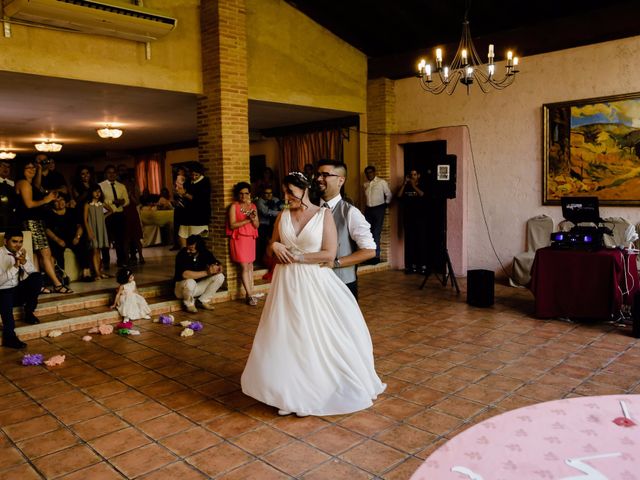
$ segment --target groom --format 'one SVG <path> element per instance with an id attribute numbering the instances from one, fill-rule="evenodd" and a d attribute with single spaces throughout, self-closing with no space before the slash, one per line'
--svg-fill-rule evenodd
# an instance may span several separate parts
<path id="1" fill-rule="evenodd" d="M 342 199 L 340 192 L 342 185 L 346 182 L 347 169 L 344 163 L 331 160 L 321 160 L 318 165 L 318 172 L 316 180 L 321 197 L 320 206 L 330 208 L 337 228 L 338 246 L 335 260 L 333 265 L 334 271 L 350 290 L 357 300 L 358 296 L 356 265 L 374 257 L 376 253 L 376 245 L 371 234 L 370 225 L 358 208 Z"/>

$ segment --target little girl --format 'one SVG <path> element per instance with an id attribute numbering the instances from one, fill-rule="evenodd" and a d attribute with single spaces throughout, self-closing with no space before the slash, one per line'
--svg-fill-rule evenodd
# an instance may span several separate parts
<path id="1" fill-rule="evenodd" d="M 109 247 L 105 218 L 112 213 L 112 208 L 104 203 L 104 195 L 100 186 L 96 184 L 90 188 L 89 195 L 89 200 L 84 206 L 84 224 L 87 234 L 89 247 L 92 251 L 92 260 L 95 272 L 95 279 L 109 278 L 109 275 L 103 272 L 102 268 L 100 255 L 101 249 Z"/>
<path id="2" fill-rule="evenodd" d="M 115 296 L 114 302 L 111 308 L 116 308 L 122 317 L 124 322 L 142 319 L 150 319 L 150 309 L 145 299 L 138 293 L 133 272 L 127 268 L 123 268 L 118 271 L 116 279 L 120 285 Z"/>

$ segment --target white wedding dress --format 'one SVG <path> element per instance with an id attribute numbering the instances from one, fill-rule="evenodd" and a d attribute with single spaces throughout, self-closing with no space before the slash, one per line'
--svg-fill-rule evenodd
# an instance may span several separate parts
<path id="1" fill-rule="evenodd" d="M 285 411 L 318 416 L 350 413 L 370 407 L 373 401 L 386 387 L 375 373 L 372 344 L 369 332 L 356 300 L 348 289 L 330 268 L 314 264 L 277 264 L 271 287 L 254 340 L 251 352 L 241 379 L 242 392 L 264 403 Z M 320 209 L 296 237 L 289 210 L 283 211 L 280 223 L 280 240 L 293 254 L 317 252 L 321 250 L 324 215 L 329 209 Z"/>

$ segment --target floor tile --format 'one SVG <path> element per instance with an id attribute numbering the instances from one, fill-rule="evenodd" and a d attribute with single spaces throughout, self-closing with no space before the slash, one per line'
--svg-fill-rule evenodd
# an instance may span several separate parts
<path id="1" fill-rule="evenodd" d="M 5 470 L 0 473 L 2 480 L 41 480 L 42 477 L 28 464 L 24 463 L 9 469 Z"/>
<path id="2" fill-rule="evenodd" d="M 133 478 L 158 469 L 166 465 L 175 461 L 176 457 L 170 452 L 164 448 L 154 444 L 150 444 L 131 450 L 126 453 L 114 457 L 109 460 L 114 466 L 128 478 Z"/>
<path id="3" fill-rule="evenodd" d="M 271 465 L 284 472 L 292 476 L 299 476 L 319 464 L 329 459 L 331 457 L 299 441 L 294 441 L 264 456 L 264 460 Z"/>
<path id="4" fill-rule="evenodd" d="M 378 475 L 396 465 L 402 461 L 408 456 L 405 453 L 375 441 L 368 440 L 363 443 L 353 448 L 340 456 L 340 458 L 368 472 Z"/>
<path id="5" fill-rule="evenodd" d="M 57 430 L 30 438 L 30 439 L 19 442 L 17 444 L 21 451 L 31 459 L 33 459 L 62 450 L 79 443 L 81 441 L 67 429 L 62 428 Z"/>
<path id="6" fill-rule="evenodd" d="M 354 432 L 339 426 L 332 425 L 314 433 L 306 437 L 304 441 L 331 455 L 337 455 L 364 441 L 365 437 Z"/>
<path id="7" fill-rule="evenodd" d="M 109 413 L 74 424 L 72 428 L 75 433 L 81 438 L 86 441 L 108 434 L 112 432 L 126 428 L 129 425 L 123 421 L 116 415 Z"/>
<path id="8" fill-rule="evenodd" d="M 315 468 L 301 477 L 305 480 L 324 480 L 328 479 L 335 480 L 363 480 L 373 478 L 373 475 L 360 469 L 353 465 L 338 459 L 333 459 Z"/>
<path id="9" fill-rule="evenodd" d="M 23 422 L 14 424 L 3 428 L 4 432 L 15 442 L 33 437 L 45 433 L 59 429 L 61 425 L 52 415 L 43 415 Z"/>
<path id="10" fill-rule="evenodd" d="M 271 466 L 261 461 L 253 461 L 218 477 L 219 480 L 243 480 L 248 479 L 271 480 L 284 480 L 292 478 L 290 476 L 278 471 Z"/>
<path id="11" fill-rule="evenodd" d="M 67 475 L 62 476 L 60 480 L 120 480 L 125 478 L 115 470 L 106 462 L 101 462 L 76 471 Z"/>
<path id="12" fill-rule="evenodd" d="M 194 425 L 191 421 L 176 413 L 172 412 L 165 415 L 140 423 L 137 427 L 144 433 L 150 437 L 157 440 L 164 437 L 192 428 Z"/>
<path id="13" fill-rule="evenodd" d="M 236 437 L 232 441 L 233 444 L 254 455 L 261 456 L 293 441 L 294 439 L 280 430 L 267 426 L 261 426 L 261 427 Z"/>
<path id="14" fill-rule="evenodd" d="M 150 443 L 153 441 L 134 428 L 129 427 L 97 438 L 88 442 L 99 454 L 106 458 L 110 458 L 128 451 Z"/>
<path id="15" fill-rule="evenodd" d="M 212 447 L 197 454 L 187 458 L 186 461 L 210 477 L 214 477 L 223 473 L 228 472 L 242 465 L 251 461 L 253 457 L 234 446 L 224 443 Z"/>
<path id="16" fill-rule="evenodd" d="M 81 445 L 77 445 L 39 458 L 33 462 L 37 469 L 44 474 L 46 478 L 54 478 L 74 472 L 88 466 L 99 462 L 100 458 L 88 447 Z"/>

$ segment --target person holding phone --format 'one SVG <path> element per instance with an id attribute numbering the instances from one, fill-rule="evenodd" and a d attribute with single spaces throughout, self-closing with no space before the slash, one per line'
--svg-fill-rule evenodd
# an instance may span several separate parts
<path id="1" fill-rule="evenodd" d="M 4 246 L 0 248 L 0 318 L 2 322 L 2 345 L 11 348 L 23 348 L 27 345 L 19 340 L 15 332 L 15 322 L 13 314 L 13 308 L 20 305 L 24 305 L 24 314 L 23 321 L 30 324 L 36 324 L 40 323 L 34 313 L 36 309 L 43 280 L 41 274 L 37 272 L 33 264 L 26 256 L 26 251 L 23 247 L 23 232 L 14 228 L 5 232 L 4 239 Z"/>
<path id="2" fill-rule="evenodd" d="M 397 196 L 402 206 L 402 213 L 404 237 L 405 263 L 405 273 L 426 273 L 426 258 L 425 254 L 426 242 L 426 227 L 424 197 L 425 193 L 420 182 L 420 173 L 415 169 L 411 169 L 406 176 Z"/>

